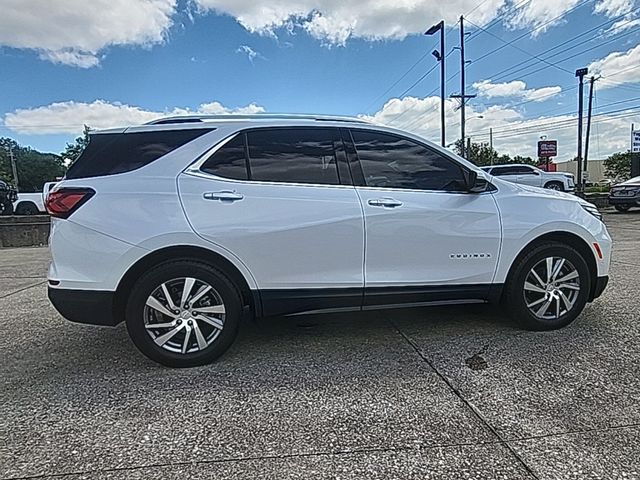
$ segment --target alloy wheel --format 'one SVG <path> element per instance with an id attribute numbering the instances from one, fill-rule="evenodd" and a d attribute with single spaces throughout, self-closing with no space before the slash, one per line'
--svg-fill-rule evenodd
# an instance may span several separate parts
<path id="1" fill-rule="evenodd" d="M 525 304 L 532 314 L 542 320 L 555 320 L 571 311 L 580 293 L 580 279 L 578 271 L 571 262 L 564 258 L 558 257 L 547 257 L 534 265 L 525 278 L 524 289 Z"/>
<path id="2" fill-rule="evenodd" d="M 195 278 L 188 277 L 172 279 L 161 284 L 150 294 L 146 301 L 143 313 L 145 328 L 147 332 L 156 344 L 162 348 L 171 352 L 185 354 L 194 353 L 205 349 L 214 342 L 224 328 L 225 316 L 225 306 L 219 293 L 210 284 Z"/>

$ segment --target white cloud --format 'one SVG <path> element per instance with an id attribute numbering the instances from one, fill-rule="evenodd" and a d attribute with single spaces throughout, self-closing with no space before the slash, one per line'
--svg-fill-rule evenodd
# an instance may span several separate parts
<path id="1" fill-rule="evenodd" d="M 595 5 L 594 10 L 595 12 L 604 14 L 609 17 L 613 17 L 622 15 L 629 11 L 633 8 L 634 4 L 634 0 L 601 0 Z"/>
<path id="2" fill-rule="evenodd" d="M 483 3 L 475 10 L 478 5 L 478 0 L 454 0 L 446 2 L 431 0 L 405 0 L 399 1 L 361 0 L 277 0 L 270 2 L 263 2 L 252 0 L 194 0 L 202 12 L 209 11 L 232 16 L 248 31 L 265 35 L 275 36 L 275 30 L 282 28 L 291 30 L 294 26 L 305 30 L 312 36 L 328 44 L 343 45 L 350 37 L 376 40 L 392 38 L 401 39 L 411 34 L 421 34 L 431 23 L 444 19 L 447 25 L 452 26 L 457 22 L 460 15 L 474 10 L 471 16 L 474 22 L 483 25 L 495 18 L 499 10 L 511 0 L 489 0 Z"/>
<path id="3" fill-rule="evenodd" d="M 176 0 L 55 0 L 3 0 L 0 18 L 0 45 L 16 48 L 32 49 L 39 53 L 40 58 L 54 62 L 86 68 L 98 65 L 101 51 L 110 46 L 117 45 L 128 45 L 149 46 L 163 41 L 172 22 L 171 18 L 176 8 Z"/>
<path id="4" fill-rule="evenodd" d="M 102 100 L 97 100 L 91 103 L 69 101 L 49 104 L 49 105 L 25 109 L 20 109 L 4 115 L 4 125 L 17 133 L 34 135 L 49 134 L 76 134 L 82 131 L 83 125 L 87 125 L 94 129 L 99 129 L 140 124 L 165 116 L 176 115 L 185 115 L 197 113 L 206 114 L 250 114 L 264 112 L 264 108 L 253 103 L 243 107 L 233 109 L 224 106 L 218 102 L 205 103 L 200 105 L 196 110 L 185 108 L 175 108 L 163 112 L 146 110 L 141 108 L 119 103 L 112 103 Z"/>
<path id="5" fill-rule="evenodd" d="M 265 59 L 265 57 L 251 47 L 247 45 L 241 45 L 236 51 L 236 53 L 241 53 L 246 55 L 251 63 L 253 63 L 254 59 L 259 58 L 261 59 Z"/>
<path id="6" fill-rule="evenodd" d="M 469 104 L 466 111 L 467 124 L 466 131 L 474 142 L 485 143 L 489 141 L 489 130 L 494 129 L 494 148 L 501 154 L 517 155 L 535 157 L 537 142 L 542 134 L 559 141 L 559 160 L 569 160 L 576 155 L 576 134 L 577 122 L 573 115 L 544 116 L 528 119 L 524 118 L 521 113 L 511 108 L 498 105 L 482 108 Z M 362 117 L 376 122 L 407 130 L 439 143 L 440 135 L 440 97 L 417 98 L 413 97 L 405 97 L 401 99 L 391 99 L 375 115 Z M 617 118 L 613 116 L 602 115 L 594 118 L 591 140 L 591 158 L 604 158 L 612 153 L 627 150 L 629 141 L 628 130 L 630 122 L 640 123 L 640 115 L 627 118 Z M 445 115 L 447 128 L 447 143 L 453 143 L 460 135 L 460 112 L 455 110 L 457 103 L 446 99 Z M 516 132 L 506 132 L 507 129 L 526 129 Z"/>
<path id="7" fill-rule="evenodd" d="M 640 45 L 637 45 L 625 52 L 612 52 L 604 58 L 591 63 L 588 67 L 590 75 L 599 76 L 603 77 L 604 82 L 600 82 L 600 87 L 605 88 L 615 86 L 607 81 L 609 79 L 616 83 L 627 83 L 640 82 Z"/>
<path id="8" fill-rule="evenodd" d="M 579 0 L 536 0 L 524 3 L 524 6 L 516 10 L 507 20 L 507 25 L 514 29 L 524 29 L 526 28 L 535 29 L 532 34 L 534 36 L 540 35 L 553 26 L 565 21 L 563 15 L 578 4 Z"/>
<path id="9" fill-rule="evenodd" d="M 524 81 L 514 81 L 502 83 L 492 83 L 488 80 L 483 80 L 472 85 L 477 89 L 479 95 L 487 98 L 506 97 L 513 97 L 520 98 L 536 102 L 545 101 L 559 94 L 563 89 L 559 86 L 544 87 L 536 89 L 527 89 Z"/>

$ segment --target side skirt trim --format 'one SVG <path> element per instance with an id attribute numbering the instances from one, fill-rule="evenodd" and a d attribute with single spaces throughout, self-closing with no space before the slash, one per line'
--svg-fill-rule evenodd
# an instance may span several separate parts
<path id="1" fill-rule="evenodd" d="M 503 284 L 476 284 L 474 285 L 459 285 L 382 287 L 352 288 L 284 289 L 276 289 L 262 290 L 254 294 L 254 298 L 259 297 L 262 308 L 255 309 L 262 312 L 262 316 L 272 316 L 316 312 L 337 312 L 411 307 L 416 306 L 458 304 L 463 303 L 494 302 L 500 298 Z"/>

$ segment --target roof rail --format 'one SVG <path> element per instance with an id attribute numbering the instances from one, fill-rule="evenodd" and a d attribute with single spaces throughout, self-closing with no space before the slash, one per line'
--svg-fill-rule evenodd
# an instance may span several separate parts
<path id="1" fill-rule="evenodd" d="M 157 119 L 147 123 L 144 125 L 161 125 L 187 123 L 196 123 L 214 120 L 234 120 L 238 121 L 261 120 L 305 120 L 358 123 L 370 123 L 360 118 L 344 116 L 315 115 L 301 114 L 219 114 L 217 115 L 195 115 L 173 116 Z"/>

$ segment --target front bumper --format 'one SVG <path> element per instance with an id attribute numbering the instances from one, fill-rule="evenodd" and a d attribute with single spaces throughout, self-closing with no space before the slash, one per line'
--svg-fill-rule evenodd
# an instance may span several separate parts
<path id="1" fill-rule="evenodd" d="M 609 280 L 609 276 L 600 276 L 602 277 L 597 277 L 595 283 L 592 287 L 590 296 L 588 301 L 592 301 L 601 296 L 607 285 Z"/>
<path id="2" fill-rule="evenodd" d="M 609 201 L 610 205 L 617 206 L 615 205 L 630 206 L 636 206 L 636 205 L 640 206 L 640 196 L 632 196 L 627 197 L 623 196 L 617 196 L 609 195 Z"/>
<path id="3" fill-rule="evenodd" d="M 108 291 L 88 290 L 77 290 L 56 288 L 48 287 L 48 296 L 51 302 L 56 309 L 63 317 L 72 322 L 104 326 L 115 326 L 118 322 L 114 315 L 114 300 L 115 292 Z"/>

